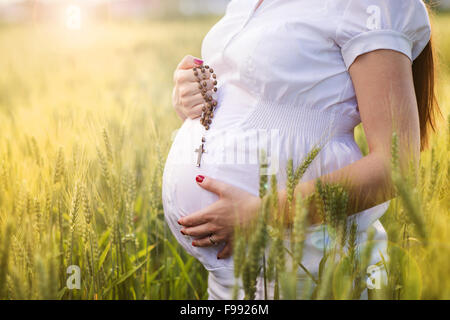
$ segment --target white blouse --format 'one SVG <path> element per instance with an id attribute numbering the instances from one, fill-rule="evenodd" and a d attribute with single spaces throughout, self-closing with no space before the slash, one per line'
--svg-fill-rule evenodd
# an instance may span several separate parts
<path id="1" fill-rule="evenodd" d="M 414 60 L 422 51 L 430 39 L 430 24 L 426 8 L 422 0 L 266 0 L 255 10 L 258 0 L 232 0 L 228 5 L 224 17 L 208 32 L 203 41 L 201 51 L 205 63 L 213 67 L 218 78 L 217 107 L 210 130 L 205 133 L 198 119 L 187 119 L 176 135 L 166 163 L 163 180 L 163 201 L 167 222 L 175 236 L 185 249 L 201 261 L 209 271 L 232 267 L 232 259 L 216 260 L 218 247 L 202 248 L 192 247 L 190 238 L 181 235 L 177 219 L 201 209 L 217 200 L 217 196 L 200 188 L 195 182 L 195 175 L 201 174 L 215 178 L 257 195 L 259 188 L 259 163 L 255 160 L 262 144 L 268 147 L 267 154 L 271 172 L 277 174 L 280 188 L 285 187 L 287 159 L 292 158 L 297 166 L 314 146 L 319 145 L 323 148 L 303 178 L 307 181 L 346 166 L 362 157 L 353 135 L 354 127 L 361 122 L 354 90 L 348 69 L 359 55 L 378 49 L 391 49 L 399 52 Z M 388 207 L 388 202 L 354 215 L 362 235 L 371 225 L 377 230 L 379 239 L 385 239 L 385 232 L 378 220 Z M 304 264 L 313 270 L 318 266 L 326 240 L 318 229 L 312 228 L 305 249 Z M 205 152 L 200 169 L 195 166 L 197 156 L 195 151 L 204 132 L 206 136 Z"/>

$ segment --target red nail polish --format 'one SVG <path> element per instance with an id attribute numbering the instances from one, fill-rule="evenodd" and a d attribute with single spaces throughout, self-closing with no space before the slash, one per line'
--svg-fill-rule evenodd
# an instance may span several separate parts
<path id="1" fill-rule="evenodd" d="M 193 240 L 192 245 L 193 246 L 195 246 L 195 242 Z"/>
<path id="2" fill-rule="evenodd" d="M 179 220 L 176 222 L 180 225 L 183 225 L 179 222 L 181 221 Z"/>
<path id="3" fill-rule="evenodd" d="M 198 65 L 202 65 L 203 64 L 203 60 L 195 58 L 194 59 L 194 63 L 196 63 Z"/>
<path id="4" fill-rule="evenodd" d="M 196 181 L 199 183 L 202 183 L 205 177 L 201 175 L 197 175 L 196 177 Z"/>
<path id="5" fill-rule="evenodd" d="M 222 258 L 218 257 L 217 257 L 218 260 Z"/>
<path id="6" fill-rule="evenodd" d="M 186 234 L 182 231 L 184 230 L 180 230 L 181 234 L 185 235 Z"/>

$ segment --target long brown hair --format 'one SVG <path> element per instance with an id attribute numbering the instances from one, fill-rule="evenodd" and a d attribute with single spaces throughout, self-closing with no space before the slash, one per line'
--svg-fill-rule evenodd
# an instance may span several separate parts
<path id="1" fill-rule="evenodd" d="M 432 39 L 431 39 L 420 55 L 414 60 L 412 68 L 413 72 L 414 85 L 416 94 L 420 124 L 421 150 L 425 149 L 427 147 L 430 131 L 435 131 L 436 127 L 436 117 L 441 114 L 437 101 L 436 92 L 436 54 L 434 48 Z"/>

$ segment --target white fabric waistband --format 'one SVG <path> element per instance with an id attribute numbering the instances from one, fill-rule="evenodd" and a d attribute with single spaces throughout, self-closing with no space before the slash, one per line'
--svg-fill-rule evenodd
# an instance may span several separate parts
<path id="1" fill-rule="evenodd" d="M 359 124 L 360 120 L 350 116 L 317 108 L 313 106 L 292 104 L 282 104 L 272 101 L 260 100 L 256 106 L 245 120 L 244 126 L 261 129 L 277 129 L 289 135 L 309 138 L 317 140 L 328 139 L 337 137 L 353 135 L 354 127 Z"/>

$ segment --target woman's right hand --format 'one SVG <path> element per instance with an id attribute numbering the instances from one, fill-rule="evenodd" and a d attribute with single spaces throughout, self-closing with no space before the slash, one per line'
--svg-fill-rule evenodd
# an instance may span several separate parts
<path id="1" fill-rule="evenodd" d="M 192 68 L 199 67 L 203 64 L 203 61 L 187 54 L 181 61 L 174 72 L 173 80 L 174 82 L 174 87 L 172 95 L 172 100 L 173 106 L 178 115 L 183 121 L 187 118 L 195 119 L 201 116 L 204 99 L 201 92 L 200 86 L 194 73 Z M 209 78 L 205 80 L 208 83 L 206 88 L 208 92 L 213 89 L 214 85 L 209 72 L 205 73 Z"/>

